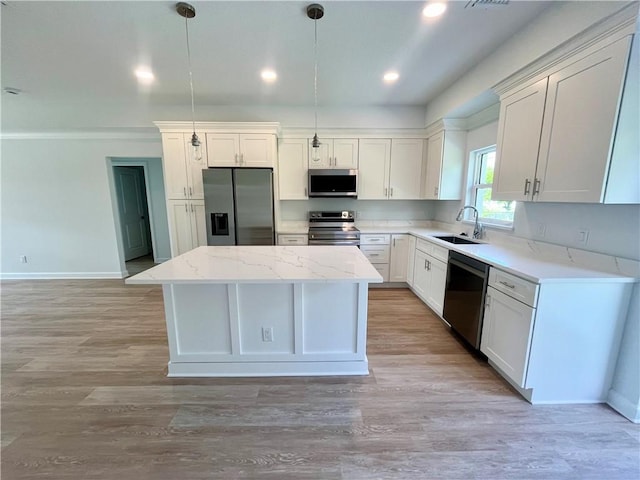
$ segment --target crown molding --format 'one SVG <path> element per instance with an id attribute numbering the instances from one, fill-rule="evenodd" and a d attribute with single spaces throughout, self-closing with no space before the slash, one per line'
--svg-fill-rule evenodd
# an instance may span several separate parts
<path id="1" fill-rule="evenodd" d="M 205 133 L 245 133 L 268 134 L 278 135 L 280 131 L 280 124 L 277 122 L 195 122 L 195 131 Z M 189 121 L 153 121 L 161 133 L 191 133 L 194 128 L 193 123 Z"/>
<path id="2" fill-rule="evenodd" d="M 499 102 L 494 104 L 466 118 L 465 119 L 465 130 L 473 130 L 498 120 L 499 116 L 500 106 Z"/>
<path id="3" fill-rule="evenodd" d="M 391 129 L 377 128 L 325 128 L 316 130 L 319 138 L 387 138 L 425 138 L 425 129 L 421 128 L 413 128 L 401 129 L 395 128 Z M 313 128 L 290 127 L 288 128 L 283 128 L 281 133 L 283 138 L 312 138 L 316 132 Z"/>
<path id="4" fill-rule="evenodd" d="M 638 2 L 633 2 L 617 12 L 603 19 L 559 45 L 541 57 L 527 65 L 494 86 L 492 89 L 501 97 L 507 93 L 535 82 L 561 68 L 563 64 L 576 55 L 582 53 L 587 54 L 624 37 L 636 33 L 638 18 Z"/>
<path id="5" fill-rule="evenodd" d="M 117 131 L 26 131 L 0 132 L 0 140 L 92 140 L 90 141 L 101 140 L 108 141 L 115 140 L 154 142 L 161 142 L 161 137 L 155 129 L 144 129 L 144 131 L 129 131 L 125 130 Z"/>

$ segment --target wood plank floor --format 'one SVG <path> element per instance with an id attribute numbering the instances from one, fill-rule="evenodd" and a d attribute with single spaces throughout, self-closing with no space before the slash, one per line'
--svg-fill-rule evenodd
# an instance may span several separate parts
<path id="1" fill-rule="evenodd" d="M 2 480 L 25 479 L 338 479 L 551 479 L 638 479 L 640 475 L 640 429 L 604 405 L 531 406 L 521 398 L 483 361 L 471 355 L 431 312 L 407 289 L 377 289 L 370 292 L 368 347 L 371 373 L 368 377 L 221 379 L 170 379 L 165 376 L 168 355 L 160 287 L 125 286 L 121 280 L 79 281 L 14 281 L 2 283 L 2 418 Z"/>

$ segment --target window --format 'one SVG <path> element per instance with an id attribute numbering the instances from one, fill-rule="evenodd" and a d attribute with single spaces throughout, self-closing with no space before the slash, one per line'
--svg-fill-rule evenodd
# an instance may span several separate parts
<path id="1" fill-rule="evenodd" d="M 484 225 L 504 227 L 512 227 L 513 223 L 515 207 L 515 201 L 504 201 L 492 200 L 491 197 L 496 151 L 496 147 L 494 146 L 472 152 L 470 164 L 470 186 L 467 204 L 475 206 L 478 211 L 479 219 Z M 473 220 L 473 213 L 467 209 L 465 219 L 468 220 Z"/>

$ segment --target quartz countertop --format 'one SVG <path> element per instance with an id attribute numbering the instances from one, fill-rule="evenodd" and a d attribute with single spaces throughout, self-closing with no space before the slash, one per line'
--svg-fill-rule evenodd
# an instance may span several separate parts
<path id="1" fill-rule="evenodd" d="M 583 282 L 601 281 L 606 282 L 634 282 L 638 279 L 624 272 L 601 269 L 592 269 L 579 264 L 571 263 L 571 261 L 563 262 L 556 258 L 545 258 L 532 252 L 509 249 L 503 245 L 495 245 L 487 243 L 471 244 L 453 244 L 433 237 L 437 235 L 452 235 L 452 233 L 441 229 L 422 228 L 409 230 L 410 234 L 463 254 L 481 261 L 499 269 L 536 283 Z"/>
<path id="2" fill-rule="evenodd" d="M 357 247 L 346 246 L 227 246 L 207 247 L 203 246 L 190 251 L 127 279 L 126 284 L 176 284 L 219 283 L 350 283 L 356 282 L 382 283 L 381 276 Z"/>

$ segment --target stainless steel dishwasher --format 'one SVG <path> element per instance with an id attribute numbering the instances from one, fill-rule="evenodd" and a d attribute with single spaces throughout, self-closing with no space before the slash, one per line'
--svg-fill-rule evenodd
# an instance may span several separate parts
<path id="1" fill-rule="evenodd" d="M 485 297 L 488 281 L 489 265 L 454 251 L 449 252 L 443 314 L 445 321 L 470 344 L 478 351 L 480 345 Z"/>

